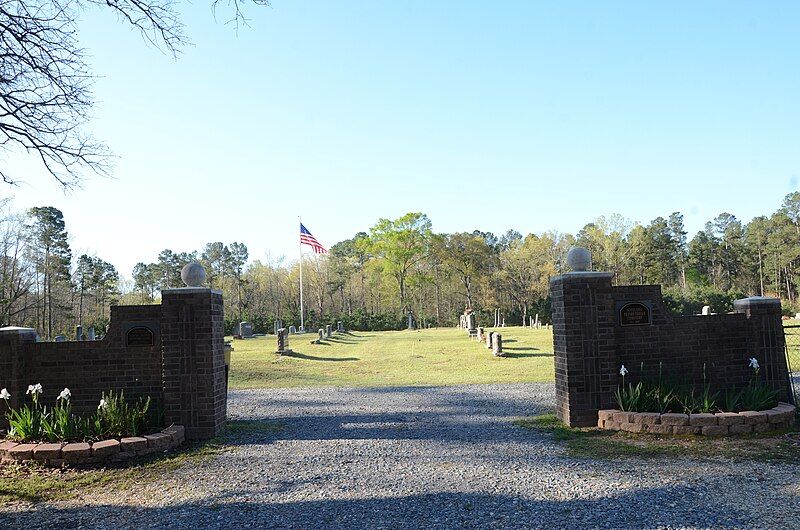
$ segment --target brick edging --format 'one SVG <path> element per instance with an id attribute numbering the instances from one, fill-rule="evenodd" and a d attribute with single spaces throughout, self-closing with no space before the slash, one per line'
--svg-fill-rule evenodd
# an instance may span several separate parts
<path id="1" fill-rule="evenodd" d="M 725 436 L 790 428 L 795 420 L 795 407 L 787 403 L 779 403 L 777 407 L 762 411 L 745 411 L 738 413 L 727 412 L 690 414 L 670 413 L 662 414 L 645 412 L 641 413 L 620 411 L 615 409 L 602 410 L 598 412 L 598 428 L 615 431 L 676 435 L 689 434 L 712 436 Z"/>
<path id="2" fill-rule="evenodd" d="M 66 464 L 93 464 L 126 461 L 133 457 L 173 449 L 181 445 L 185 439 L 185 428 L 180 425 L 172 425 L 159 432 L 138 437 L 127 437 L 119 439 L 110 439 L 89 443 L 19 443 L 11 441 L 0 441 L 0 462 L 13 462 L 38 461 L 49 467 L 60 467 Z"/>

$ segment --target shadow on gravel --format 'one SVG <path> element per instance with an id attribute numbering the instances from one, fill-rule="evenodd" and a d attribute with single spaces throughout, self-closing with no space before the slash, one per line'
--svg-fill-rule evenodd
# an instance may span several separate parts
<path id="1" fill-rule="evenodd" d="M 275 502 L 241 501 L 242 497 L 253 499 L 265 492 L 240 490 L 195 502 L 178 503 L 163 507 L 95 506 L 87 505 L 58 508 L 51 505 L 39 505 L 34 511 L 0 514 L 0 526 L 8 528 L 126 528 L 134 526 L 144 528 L 164 527 L 181 528 L 393 528 L 411 529 L 428 528 L 573 528 L 594 527 L 628 529 L 665 527 L 734 528 L 759 526 L 749 513 L 728 503 L 709 502 L 706 488 L 679 485 L 633 490 L 616 496 L 606 491 L 602 497 L 562 500 L 539 500 L 505 494 L 461 493 L 433 493 L 394 497 Z M 274 477 L 265 477 L 265 481 L 273 481 Z"/>
<path id="2" fill-rule="evenodd" d="M 393 440 L 410 439 L 460 443 L 476 440 L 501 442 L 513 440 L 519 443 L 539 445 L 545 435 L 533 434 L 512 424 L 519 418 L 552 411 L 553 403 L 549 396 L 532 396 L 521 401 L 518 395 L 507 395 L 500 393 L 489 395 L 481 394 L 477 385 L 474 389 L 449 387 L 386 387 L 349 389 L 336 393 L 331 401 L 320 400 L 317 396 L 310 395 L 307 401 L 297 395 L 268 397 L 259 400 L 258 410 L 271 415 L 264 419 L 249 415 L 248 422 L 277 421 L 287 428 L 255 441 L 242 439 L 241 444 L 258 443 L 272 444 L 275 440 Z M 231 445 L 238 445 L 240 441 L 230 440 Z M 309 410 L 308 414 L 298 413 L 305 408 Z M 354 404 L 361 410 L 353 411 Z"/>

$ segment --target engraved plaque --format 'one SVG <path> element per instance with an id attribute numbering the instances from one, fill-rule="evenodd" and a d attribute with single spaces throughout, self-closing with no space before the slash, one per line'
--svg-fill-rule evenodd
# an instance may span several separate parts
<path id="1" fill-rule="evenodd" d="M 637 302 L 632 302 L 622 306 L 619 311 L 619 318 L 620 326 L 632 326 L 651 325 L 651 311 L 645 304 Z"/>

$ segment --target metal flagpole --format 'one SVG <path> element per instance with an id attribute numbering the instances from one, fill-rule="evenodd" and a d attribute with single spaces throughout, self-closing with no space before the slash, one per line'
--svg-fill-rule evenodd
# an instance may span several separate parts
<path id="1" fill-rule="evenodd" d="M 305 332 L 304 323 L 304 318 L 303 295 L 303 261 L 302 242 L 302 238 L 300 241 L 300 317 L 301 321 L 300 330 L 301 332 Z M 299 215 L 298 220 L 302 226 L 302 221 Z"/>

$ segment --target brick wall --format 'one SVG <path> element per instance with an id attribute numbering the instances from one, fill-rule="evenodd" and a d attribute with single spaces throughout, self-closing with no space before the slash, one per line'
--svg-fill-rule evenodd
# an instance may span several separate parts
<path id="1" fill-rule="evenodd" d="M 663 303 L 660 286 L 611 286 L 611 273 L 582 272 L 566 274 L 553 278 L 550 286 L 553 305 L 554 353 L 556 377 L 556 412 L 563 421 L 573 426 L 589 426 L 597 423 L 597 410 L 614 407 L 613 392 L 621 381 L 619 370 L 623 363 L 629 371 L 626 381 L 636 383 L 641 377 L 653 379 L 661 375 L 664 379 L 701 386 L 705 380 L 714 390 L 745 386 L 753 374 L 747 363 L 750 357 L 756 357 L 762 366 L 762 377 L 779 391 L 782 401 L 789 398 L 788 372 L 784 352 L 784 341 L 779 302 L 771 299 L 745 299 L 735 304 L 735 313 L 709 316 L 675 316 L 669 313 Z M 649 309 L 649 324 L 621 326 L 620 311 L 627 303 L 640 303 Z"/>
<path id="2" fill-rule="evenodd" d="M 50 406 L 64 387 L 71 389 L 73 409 L 80 414 L 95 411 L 103 391 L 124 391 L 126 398 L 151 397 L 153 407 L 163 410 L 167 426 L 172 423 L 185 425 L 187 438 L 206 438 L 216 435 L 225 423 L 226 404 L 222 300 L 221 292 L 201 288 L 168 289 L 162 293 L 163 305 L 116 306 L 111 309 L 111 321 L 107 335 L 99 341 L 36 342 L 33 330 L 8 329 L 0 331 L 0 388 L 7 388 L 12 395 L 11 406 L 19 406 L 29 384 L 41 383 L 44 390 L 42 401 Z"/>

